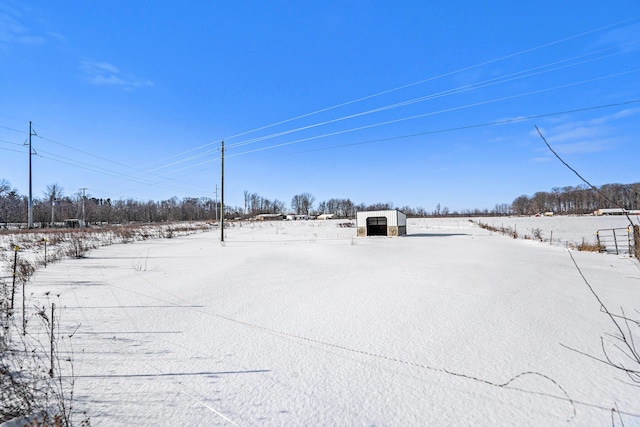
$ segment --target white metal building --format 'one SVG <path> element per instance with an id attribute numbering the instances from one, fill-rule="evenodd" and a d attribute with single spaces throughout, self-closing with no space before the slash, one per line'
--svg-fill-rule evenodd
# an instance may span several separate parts
<path id="1" fill-rule="evenodd" d="M 599 209 L 595 211 L 594 210 L 594 215 L 598 216 L 607 215 L 624 215 L 625 213 L 629 215 L 640 215 L 640 210 L 624 210 L 621 208 L 612 208 L 608 209 Z"/>
<path id="2" fill-rule="evenodd" d="M 406 214 L 397 210 L 381 210 L 379 211 L 365 211 L 356 213 L 356 219 L 357 233 L 358 237 L 371 236 L 398 236 L 406 234 Z"/>

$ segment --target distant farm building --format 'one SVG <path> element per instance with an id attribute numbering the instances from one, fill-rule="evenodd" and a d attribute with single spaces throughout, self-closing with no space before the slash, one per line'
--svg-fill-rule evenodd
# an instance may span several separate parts
<path id="1" fill-rule="evenodd" d="M 624 210 L 620 208 L 613 208 L 609 209 L 599 209 L 595 211 L 594 210 L 594 215 L 598 216 L 607 215 L 622 215 L 626 214 L 631 215 L 640 215 L 640 210 Z"/>
<path id="2" fill-rule="evenodd" d="M 379 211 L 365 211 L 356 213 L 356 218 L 357 234 L 359 237 L 370 236 L 400 236 L 406 234 L 406 215 L 398 210 L 381 210 Z"/>
<path id="3" fill-rule="evenodd" d="M 335 215 L 333 214 L 320 214 L 322 215 L 318 215 L 317 218 L 319 220 L 326 220 L 334 218 Z"/>
<path id="4" fill-rule="evenodd" d="M 308 220 L 312 219 L 313 218 L 309 215 L 299 214 L 287 214 L 286 217 L 286 219 L 291 221 Z"/>
<path id="5" fill-rule="evenodd" d="M 273 220 L 281 220 L 286 219 L 286 215 L 280 214 L 259 214 L 255 216 L 255 219 L 260 221 Z"/>

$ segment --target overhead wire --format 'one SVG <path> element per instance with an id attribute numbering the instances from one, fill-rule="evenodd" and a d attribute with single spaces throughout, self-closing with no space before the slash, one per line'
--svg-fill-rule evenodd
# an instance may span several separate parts
<path id="1" fill-rule="evenodd" d="M 403 135 L 356 142 L 325 147 L 317 148 L 289 154 L 298 154 L 310 152 L 321 151 L 347 147 L 351 146 L 362 145 L 401 139 L 414 138 L 420 136 L 424 136 L 483 127 L 501 125 L 520 122 L 561 115 L 571 114 L 599 109 L 609 108 L 622 106 L 636 103 L 640 103 L 640 99 L 623 102 L 582 108 L 549 113 L 518 117 L 468 125 L 453 127 Z"/>
<path id="2" fill-rule="evenodd" d="M 59 145 L 66 148 L 110 163 L 140 172 L 138 176 L 126 174 L 83 162 L 43 150 L 39 148 L 39 153 L 45 153 L 53 157 L 48 157 L 41 154 L 38 156 L 46 159 L 73 166 L 125 180 L 141 183 L 150 186 L 155 186 L 172 190 L 183 191 L 188 191 L 183 188 L 164 185 L 140 179 L 139 176 L 145 174 L 159 178 L 163 181 L 167 181 L 171 180 L 180 184 L 189 185 L 188 183 L 176 181 L 175 178 L 171 178 L 165 175 L 157 175 L 114 160 L 109 159 L 44 136 L 33 133 L 34 137 Z M 0 125 L 1 128 L 21 133 L 29 133 L 24 131 L 2 125 Z M 3 142 L 15 145 L 24 145 L 4 140 L 0 140 L 0 142 Z M 9 150 L 7 151 L 22 152 L 17 150 Z"/>
<path id="3" fill-rule="evenodd" d="M 392 124 L 439 114 L 493 103 L 541 93 L 556 89 L 568 87 L 619 76 L 639 72 L 640 69 L 638 69 L 606 76 L 590 79 L 558 86 L 551 88 L 541 89 L 524 93 L 469 104 L 461 106 L 452 107 L 440 110 L 386 121 L 357 127 L 304 138 L 247 151 L 233 155 L 233 153 L 226 156 L 231 157 L 277 148 L 284 146 L 291 145 L 318 139 L 338 135 L 385 125 Z"/>
<path id="4" fill-rule="evenodd" d="M 282 143 L 234 154 L 228 154 L 229 157 L 234 157 L 294 144 L 341 134 L 399 122 L 457 110 L 500 101 L 547 91 L 614 77 L 640 71 L 638 70 L 631 70 L 626 72 L 614 74 L 553 87 L 484 101 L 421 114 L 352 128 Z M 108 170 L 108 169 L 67 158 L 47 151 L 40 150 L 41 152 L 59 158 L 55 159 L 50 157 L 49 159 L 55 161 L 130 181 L 137 182 L 146 186 L 153 186 L 181 191 L 186 191 L 183 189 L 142 180 L 137 177 Z M 48 138 L 39 136 L 40 138 L 110 162 L 121 165 L 127 166 L 120 163 L 95 155 Z M 217 158 L 173 170 L 173 173 L 200 166 L 217 160 Z M 467 87 L 480 87 L 489 85 L 489 82 L 497 79 L 491 79 L 478 85 L 467 85 Z M 445 93 L 453 93 L 457 91 L 466 90 L 466 87 L 441 92 Z M 200 156 L 191 156 L 189 160 L 200 158 Z M 218 150 L 209 150 L 206 154 L 210 154 Z M 558 61 L 558 63 L 574 60 L 571 58 L 564 61 Z M 162 176 L 162 180 L 168 180 L 167 176 Z M 551 64 L 547 64 L 536 68 L 546 67 Z M 510 75 L 516 75 L 523 72 L 517 72 Z M 170 165 L 175 165 L 181 162 L 175 162 Z M 19 144 L 6 141 L 15 145 Z M 8 150 L 18 152 L 18 150 Z M 40 155 L 44 158 L 48 157 Z"/>
<path id="5" fill-rule="evenodd" d="M 0 139 L 0 142 L 13 145 L 20 146 L 24 146 L 24 144 L 17 143 L 15 142 L 2 139 Z"/>
<path id="6" fill-rule="evenodd" d="M 329 107 L 264 126 L 248 131 L 226 137 L 225 140 L 231 139 L 265 129 L 327 111 L 390 93 L 452 75 L 515 57 L 548 47 L 614 27 L 630 23 L 639 20 L 640 17 L 634 17 L 625 20 L 557 40 L 531 48 L 490 60 L 452 71 L 404 85 L 353 100 L 342 103 Z"/>
<path id="7" fill-rule="evenodd" d="M 239 147 L 336 122 L 343 121 L 366 115 L 389 110 L 440 97 L 458 94 L 540 74 L 558 70 L 610 57 L 619 53 L 596 57 L 592 57 L 613 48 L 606 48 L 574 57 L 534 67 L 484 81 L 415 98 L 334 119 L 251 139 L 227 145 L 226 150 L 232 150 Z M 504 56 L 393 88 L 280 121 L 230 136 L 224 139 L 232 139 L 346 106 L 459 73 L 542 49 L 614 27 L 637 21 L 640 17 L 634 17 L 626 20 L 594 29 Z M 501 101 L 613 77 L 639 71 L 633 70 L 628 72 L 611 75 L 529 92 L 425 113 L 351 128 L 272 145 L 234 154 L 226 154 L 230 157 L 238 156 L 337 135 L 395 123 Z M 166 175 L 160 176 L 152 173 L 162 169 L 167 169 L 218 153 L 219 149 L 212 149 L 148 170 L 141 170 L 42 136 L 36 135 L 37 137 L 90 156 L 108 162 L 165 180 L 169 180 Z M 128 175 L 67 158 L 61 157 L 73 166 L 78 166 L 69 162 L 76 162 L 84 165 L 84 169 L 93 167 L 103 170 L 99 173 L 111 173 L 120 178 L 149 185 L 159 185 L 141 180 L 138 175 Z M 157 163 L 202 149 L 215 143 L 212 142 L 177 154 L 153 163 Z M 171 170 L 174 173 L 194 168 L 217 160 L 218 158 Z M 5 125 L 0 128 L 22 133 L 28 133 Z M 587 58 L 580 62 L 571 62 L 580 58 Z M 565 65 L 549 68 L 561 64 Z M 62 160 L 50 159 L 56 161 Z"/>
<path id="8" fill-rule="evenodd" d="M 451 71 L 386 90 L 345 102 L 341 103 L 273 123 L 229 136 L 220 139 L 228 140 L 301 119 L 363 101 L 418 85 L 441 78 L 453 75 L 522 55 L 569 41 L 605 30 L 624 25 L 640 20 L 640 17 L 636 16 L 611 24 L 606 25 L 570 36 L 510 54 Z M 184 151 L 157 161 L 150 164 L 158 163 L 217 144 L 219 144 L 219 140 Z"/>
<path id="9" fill-rule="evenodd" d="M 507 75 L 486 80 L 482 82 L 467 85 L 404 101 L 334 119 L 289 130 L 228 145 L 226 149 L 232 149 L 240 146 L 252 144 L 261 141 L 313 128 L 370 114 L 384 111 L 442 97 L 466 92 L 496 85 L 553 71 L 561 70 L 573 66 L 579 65 L 612 56 L 617 54 L 607 55 L 603 57 L 586 60 L 553 68 L 548 67 L 552 65 L 559 64 L 585 56 L 583 55 L 554 63 L 544 65 L 512 73 Z M 533 73 L 523 74 L 528 71 L 540 69 L 543 68 L 548 68 L 548 69 Z M 605 51 L 611 49 L 602 49 Z"/>
<path id="10" fill-rule="evenodd" d="M 640 103 L 640 99 L 621 102 L 580 108 L 555 112 L 532 115 L 481 123 L 460 126 L 402 135 L 337 145 L 333 146 L 310 149 L 289 154 L 297 154 L 342 148 L 351 146 L 390 141 L 400 139 L 404 139 L 435 134 L 464 130 L 468 129 L 513 123 L 532 120 L 547 117 L 570 114 L 600 109 L 618 107 L 636 103 Z M 229 157 L 236 157 L 252 153 L 258 151 L 263 151 L 282 146 L 283 144 L 276 145 L 233 154 L 226 155 Z M 216 161 L 220 160 L 220 156 L 197 164 L 192 166 L 201 166 Z M 298 141 L 285 144 L 290 145 Z"/>
<path id="11" fill-rule="evenodd" d="M 39 150 L 38 156 L 49 160 L 83 169 L 124 180 L 141 184 L 177 191 L 191 191 L 184 188 L 170 186 L 142 180 L 128 175 L 115 172 L 101 167 L 70 159 L 43 150 Z M 42 153 L 49 155 L 47 156 L 40 153 Z"/>
<path id="12" fill-rule="evenodd" d="M 164 176 L 153 174 L 149 171 L 145 171 L 129 165 L 100 156 L 77 148 L 60 142 L 55 140 L 38 135 L 35 135 L 42 139 L 56 144 L 92 157 L 120 166 L 139 172 L 140 172 L 140 175 L 145 174 L 164 179 L 170 179 Z"/>
<path id="13" fill-rule="evenodd" d="M 308 125 L 227 145 L 225 150 L 231 150 L 235 148 L 317 127 L 392 109 L 442 97 L 457 94 L 488 87 L 549 72 L 556 71 L 622 54 L 621 51 L 600 56 L 592 57 L 618 48 L 604 48 L 596 51 L 549 63 L 478 82 L 446 90 L 377 108 Z M 181 159 L 149 170 L 150 173 L 202 158 L 220 151 L 216 148 Z M 636 44 L 638 42 L 631 42 L 621 45 L 626 46 Z M 637 47 L 623 52 L 627 53 L 637 50 Z M 187 166 L 178 170 L 178 171 L 190 168 Z M 203 164 L 198 162 L 195 166 Z M 579 59 L 583 60 L 574 62 Z"/>
<path id="14" fill-rule="evenodd" d="M 137 176 L 126 174 L 77 160 L 44 150 L 39 148 L 37 153 L 33 154 L 42 158 L 82 169 L 98 173 L 128 181 L 135 182 L 149 186 L 153 186 L 167 189 L 175 191 L 190 192 L 191 190 L 184 188 L 162 184 L 142 179 Z M 163 181 L 176 180 L 165 175 L 156 175 L 140 170 L 128 165 L 109 159 L 52 139 L 36 134 L 32 135 L 41 139 L 101 160 L 141 172 L 141 174 L 147 174 L 159 178 Z M 0 125 L 1 128 L 23 133 L 28 133 L 11 127 Z M 10 141 L 0 140 L 0 142 L 19 146 L 23 146 L 24 144 L 15 143 Z M 6 149 L 2 150 L 23 153 L 23 151 Z M 180 184 L 189 185 L 188 183 L 176 181 Z"/>
<path id="15" fill-rule="evenodd" d="M 637 40 L 612 48 L 606 48 L 565 59 L 545 64 L 475 83 L 447 90 L 385 106 L 317 123 L 304 126 L 227 145 L 226 150 L 230 150 L 240 146 L 246 145 L 325 125 L 395 108 L 401 107 L 437 98 L 466 92 L 533 76 L 548 72 L 557 71 L 595 61 L 604 59 L 638 50 L 638 46 L 628 51 L 619 48 L 638 44 Z M 220 151 L 217 149 L 213 149 L 187 157 L 153 169 L 150 171 L 156 171 L 192 161 Z M 600 54 L 617 50 L 617 52 L 596 56 Z"/>
<path id="16" fill-rule="evenodd" d="M 0 124 L 0 128 L 17 132 L 27 134 L 25 133 L 29 133 L 28 132 L 21 130 L 20 130 L 13 128 L 1 125 Z"/>
<path id="17" fill-rule="evenodd" d="M 0 150 L 15 152 L 20 153 L 24 153 L 24 151 L 17 150 L 13 149 L 0 147 Z"/>

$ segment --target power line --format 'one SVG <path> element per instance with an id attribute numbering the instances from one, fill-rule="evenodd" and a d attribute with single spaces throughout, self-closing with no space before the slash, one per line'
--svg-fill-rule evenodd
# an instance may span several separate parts
<path id="1" fill-rule="evenodd" d="M 328 124 L 389 110 L 441 97 L 462 93 L 558 70 L 602 59 L 623 53 L 619 52 L 605 55 L 599 55 L 614 48 L 606 48 L 551 63 L 530 68 L 470 85 L 463 86 L 384 106 L 317 123 L 243 141 L 228 145 L 227 150 Z M 236 138 L 279 125 L 377 97 L 458 73 L 494 63 L 545 48 L 606 29 L 636 21 L 640 18 L 636 17 L 598 28 L 508 55 L 404 85 L 305 114 L 230 136 L 228 139 Z M 374 123 L 364 126 L 355 127 L 259 148 L 235 154 L 226 154 L 232 157 L 341 134 L 400 122 L 487 104 L 591 82 L 635 72 L 640 70 L 634 70 L 623 73 L 615 74 L 510 96 L 488 100 L 481 102 L 457 106 L 427 113 Z M 40 138 L 78 152 L 145 174 L 165 180 L 172 179 L 151 173 L 159 170 L 171 168 L 180 164 L 191 162 L 218 152 L 218 149 L 209 150 L 145 171 L 74 147 L 49 138 L 38 136 Z M 56 156 L 67 161 L 58 160 L 43 156 L 52 160 L 147 185 L 172 188 L 140 179 L 136 176 L 121 173 L 47 152 L 51 156 Z M 194 168 L 218 160 L 217 158 L 171 170 L 173 173 Z M 196 151 L 213 144 L 213 142 L 180 153 L 155 163 Z M 0 126 L 1 128 L 21 133 L 26 132 L 6 126 Z M 584 57 L 584 61 L 568 63 Z M 2 148 L 6 151 L 19 151 Z M 77 166 L 80 164 L 88 167 Z"/>
<path id="2" fill-rule="evenodd" d="M 241 153 L 245 154 L 299 143 L 352 132 L 371 128 L 425 117 L 459 110 L 493 103 L 541 93 L 562 88 L 568 87 L 600 80 L 638 72 L 640 69 L 582 81 L 558 86 L 551 88 L 541 89 L 520 94 L 503 97 L 464 105 L 407 117 L 351 128 L 305 138 L 261 148 Z M 227 157 L 234 157 L 237 155 L 230 155 Z"/>
<path id="3" fill-rule="evenodd" d="M 573 66 L 621 54 L 620 52 L 568 64 L 564 63 L 612 50 L 614 48 L 606 48 L 595 52 L 585 54 L 516 72 L 507 75 L 460 87 L 443 91 L 429 95 L 346 116 L 302 127 L 231 144 L 226 149 L 232 149 L 262 141 L 313 128 L 366 115 L 441 97 L 456 94 L 487 87 L 552 71 L 557 71 Z M 539 92 L 552 90 L 618 76 L 621 74 L 616 74 L 582 81 L 508 97 L 491 100 L 481 103 L 455 107 L 449 109 L 426 113 L 421 115 L 397 119 L 394 121 L 390 121 L 334 132 L 258 149 L 248 152 L 253 152 L 306 141 L 344 133 L 412 119 L 468 107 L 481 105 L 485 103 L 495 102 L 521 96 L 525 96 Z M 153 169 L 149 172 L 167 168 L 202 158 L 219 151 L 218 149 L 212 149 Z M 209 163 L 217 159 L 201 162 L 192 166 L 197 166 Z M 176 171 L 188 170 L 191 166 L 186 166 Z M 546 70 L 524 74 L 533 70 L 541 70 L 546 68 Z M 560 64 L 566 65 L 548 68 Z M 229 155 L 233 157 L 237 155 Z"/>
<path id="4" fill-rule="evenodd" d="M 618 107 L 633 104 L 640 103 L 640 99 L 600 105 L 561 111 L 513 118 L 448 128 L 439 129 L 422 132 L 363 141 L 311 149 L 287 154 L 288 155 L 336 149 L 352 146 L 369 144 L 416 137 L 457 131 L 520 122 L 543 118 L 589 111 L 600 109 Z M 229 155 L 226 157 L 237 157 L 254 153 L 255 152 L 264 151 L 298 143 L 305 140 L 298 140 L 285 143 L 269 146 Z M 220 156 L 191 166 L 201 166 L 220 160 Z"/>
<path id="5" fill-rule="evenodd" d="M 298 154 L 310 152 L 321 151 L 360 145 L 410 138 L 435 134 L 451 132 L 476 128 L 507 124 L 533 120 L 536 119 L 561 115 L 614 107 L 636 103 L 640 103 L 640 100 L 633 100 L 620 103 L 610 104 L 563 111 L 558 112 L 541 114 L 494 121 L 490 122 L 461 126 L 398 136 L 344 144 L 307 150 L 288 154 Z M 237 156 L 243 154 L 243 152 L 235 155 Z"/>
<path id="6" fill-rule="evenodd" d="M 23 130 L 20 130 L 13 128 L 5 126 L 0 125 L 0 129 L 1 128 L 13 131 L 24 134 L 28 133 Z"/>
<path id="7" fill-rule="evenodd" d="M 24 144 L 16 143 L 15 142 L 6 140 L 0 139 L 0 142 L 13 145 L 20 146 L 24 146 Z"/>
<path id="8" fill-rule="evenodd" d="M 24 154 L 24 151 L 23 151 L 12 149 L 0 147 L 0 150 L 8 151 Z"/>
<path id="9" fill-rule="evenodd" d="M 151 181 L 141 179 L 135 176 L 118 172 L 92 164 L 87 163 L 44 150 L 38 149 L 39 153 L 35 153 L 40 157 L 49 160 L 102 174 L 129 181 L 140 183 L 146 186 L 154 186 L 171 190 L 180 191 L 190 191 L 183 188 L 155 183 Z M 182 183 L 172 178 L 170 178 L 165 175 L 156 175 L 139 170 L 125 164 L 105 158 L 60 142 L 40 135 L 33 134 L 41 139 L 54 143 L 67 148 L 96 158 L 141 172 L 141 174 L 147 174 L 162 179 L 162 181 L 172 181 Z M 16 143 L 4 140 L 0 140 L 0 142 L 18 146 L 23 146 L 23 144 Z M 5 126 L 0 126 L 3 128 L 23 133 L 22 131 Z M 22 153 L 23 151 L 1 148 L 2 150 Z M 182 184 L 189 185 L 183 181 Z"/>
<path id="10" fill-rule="evenodd" d="M 320 113 L 383 95 L 445 77 L 469 70 L 505 60 L 571 40 L 577 38 L 617 26 L 626 24 L 640 19 L 640 17 L 634 17 L 628 19 L 564 38 L 497 58 L 479 63 L 471 66 L 465 67 L 411 83 L 363 97 L 354 100 L 339 104 L 295 117 L 248 131 L 227 137 L 225 139 L 231 139 L 261 130 Z"/>
<path id="11" fill-rule="evenodd" d="M 162 178 L 166 180 L 171 179 L 161 175 L 152 174 L 153 171 L 145 171 L 135 167 L 116 161 L 82 150 L 74 147 L 46 137 L 37 136 L 42 139 L 59 145 L 70 149 L 110 163 L 130 169 L 140 173 L 140 175 L 144 174 L 149 175 L 155 177 Z M 185 182 L 181 184 L 186 184 Z"/>
<path id="12" fill-rule="evenodd" d="M 613 50 L 613 48 L 606 48 L 598 51 L 539 66 L 497 77 L 480 82 L 442 91 L 408 100 L 337 118 L 293 129 L 255 138 L 229 145 L 230 149 L 297 132 L 317 127 L 388 110 L 406 106 L 425 101 L 488 87 L 508 82 L 526 78 L 549 72 L 556 71 L 622 54 L 624 52 L 618 52 L 569 64 L 566 63 L 577 59 L 587 57 L 599 53 Z M 565 65 L 552 68 L 548 67 L 564 63 Z M 541 70 L 536 72 L 525 73 L 534 70 Z"/>
<path id="13" fill-rule="evenodd" d="M 189 191 L 182 188 L 169 186 L 139 179 L 126 174 L 122 174 L 96 166 L 63 157 L 43 150 L 38 150 L 42 153 L 48 154 L 50 157 L 38 154 L 39 157 L 60 163 L 70 165 L 78 168 L 87 170 L 109 176 L 132 182 L 136 182 L 148 186 L 152 186 L 178 191 Z M 53 157 L 59 157 L 59 160 Z"/>
<path id="14" fill-rule="evenodd" d="M 585 83 L 639 71 L 633 70 L 626 72 L 572 83 L 551 88 L 542 89 L 525 93 L 451 108 L 408 117 L 401 118 L 343 130 L 296 140 L 229 155 L 229 157 L 235 157 L 308 141 L 369 128 L 423 117 L 500 101 L 556 89 Z M 130 175 L 112 171 L 108 169 L 75 160 L 42 150 L 40 152 L 53 157 L 40 156 L 51 160 L 122 179 L 142 184 L 146 186 L 152 186 L 180 191 L 185 191 L 185 189 L 160 184 L 143 180 Z M 414 135 L 419 135 L 464 129 L 465 128 L 504 123 L 504 122 L 491 122 L 487 124 L 465 126 L 446 130 L 432 131 Z M 219 149 L 206 151 L 206 153 L 175 162 L 160 168 L 173 166 L 219 151 Z M 207 164 L 220 159 L 217 157 L 209 160 L 173 170 L 173 173 Z M 42 136 L 41 138 L 69 148 L 74 148 Z M 109 160 L 80 150 L 76 150 L 101 159 Z M 407 137 L 407 136 L 387 138 L 387 140 Z M 162 180 L 171 180 L 165 176 L 162 176 Z M 335 147 L 349 146 L 354 144 L 347 144 Z M 560 113 L 552 113 L 548 115 L 562 114 Z M 624 105 L 622 103 L 609 105 Z M 4 150 L 19 152 L 18 150 L 10 150 Z M 584 111 L 583 108 L 577 111 Z M 58 159 L 51 158 L 58 157 Z"/>
<path id="15" fill-rule="evenodd" d="M 631 18 L 563 38 L 531 48 L 489 60 L 448 72 L 383 91 L 317 110 L 246 131 L 223 138 L 216 138 L 215 141 L 201 145 L 151 163 L 149 165 L 160 163 L 213 145 L 217 145 L 219 140 L 223 139 L 228 140 L 253 133 L 287 123 L 336 109 L 397 91 L 456 74 L 529 53 L 602 31 L 615 27 L 628 24 L 637 21 L 640 17 L 636 16 Z M 235 144 L 230 144 L 227 148 L 232 148 Z"/>

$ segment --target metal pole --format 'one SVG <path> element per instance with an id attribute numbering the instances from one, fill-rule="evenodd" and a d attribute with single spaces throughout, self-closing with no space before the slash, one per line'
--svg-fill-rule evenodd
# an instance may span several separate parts
<path id="1" fill-rule="evenodd" d="M 29 123 L 29 129 L 28 144 L 29 156 L 28 171 L 29 175 L 28 202 L 28 227 L 29 229 L 33 228 L 33 209 L 32 186 L 32 140 L 31 142 L 32 133 L 31 120 Z"/>
<path id="2" fill-rule="evenodd" d="M 221 149 L 221 197 L 220 214 L 221 218 L 220 222 L 221 232 L 221 236 L 220 238 L 221 242 L 224 242 L 224 140 L 222 140 Z"/>
<path id="3" fill-rule="evenodd" d="M 17 259 L 19 248 L 17 245 L 13 247 L 15 252 L 14 254 L 13 273 L 12 293 L 11 296 L 11 310 L 13 310 L 14 306 L 15 289 L 15 285 L 17 274 Z"/>
<path id="4" fill-rule="evenodd" d="M 85 216 L 85 203 L 86 193 L 87 188 L 82 188 L 79 190 L 82 190 L 82 227 L 84 228 L 86 227 Z"/>

